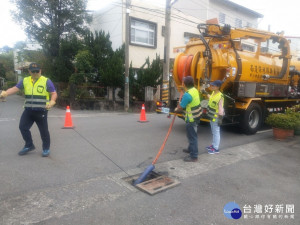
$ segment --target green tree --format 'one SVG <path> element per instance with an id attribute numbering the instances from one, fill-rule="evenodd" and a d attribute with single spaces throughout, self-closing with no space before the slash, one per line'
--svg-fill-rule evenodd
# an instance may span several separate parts
<path id="1" fill-rule="evenodd" d="M 162 65 L 160 61 L 160 58 L 157 54 L 156 57 L 150 64 L 150 61 L 149 56 L 139 70 L 136 70 L 135 73 L 131 67 L 130 78 L 130 95 L 133 96 L 139 100 L 144 100 L 144 91 L 146 86 L 157 87 L 157 85 L 161 84 L 162 80 L 162 74 L 163 70 Z"/>
<path id="2" fill-rule="evenodd" d="M 13 13 L 15 21 L 19 22 L 25 30 L 29 38 L 37 41 L 41 44 L 50 64 L 51 68 L 50 71 L 58 80 L 66 80 L 64 76 L 62 79 L 59 77 L 64 75 L 61 71 L 61 65 L 64 61 L 63 55 L 61 53 L 62 40 L 67 36 L 75 34 L 76 35 L 82 35 L 86 33 L 87 29 L 86 24 L 91 21 L 91 17 L 86 10 L 87 0 L 14 0 L 10 0 L 16 5 L 16 9 Z"/>
<path id="3" fill-rule="evenodd" d="M 124 72 L 125 68 L 124 67 L 125 55 L 125 51 L 124 44 L 123 46 L 116 50 L 113 54 L 108 60 L 105 73 L 103 73 L 102 79 L 102 83 L 106 86 L 112 87 L 113 89 L 113 99 L 115 99 L 114 92 L 115 94 L 115 89 L 118 87 L 123 88 L 124 86 Z"/>
<path id="4" fill-rule="evenodd" d="M 14 73 L 14 67 L 13 52 L 11 49 L 10 51 L 3 53 L 0 54 L 0 77 L 2 77 L 12 81 L 13 80 L 15 80 Z"/>
<path id="5" fill-rule="evenodd" d="M 75 62 L 76 72 L 71 75 L 69 79 L 69 83 L 80 85 L 86 82 L 86 81 L 90 82 L 92 77 L 91 71 L 92 67 L 92 57 L 88 50 L 79 50 L 76 56 L 75 57 Z"/>
<path id="6" fill-rule="evenodd" d="M 92 64 L 93 59 L 92 56 L 88 50 L 80 50 L 77 54 L 75 58 L 75 65 L 78 72 L 90 73 L 92 69 L 93 65 Z"/>
<path id="7" fill-rule="evenodd" d="M 83 49 L 83 44 L 81 40 L 75 35 L 72 35 L 67 38 L 62 40 L 61 42 L 61 46 L 60 50 L 59 55 L 57 58 L 56 68 L 58 76 L 54 77 L 53 80 L 56 81 L 68 82 L 71 75 L 75 72 L 75 68 L 74 64 L 75 58 L 78 52 L 79 51 Z M 49 77 L 51 77 L 51 75 L 56 71 L 49 71 Z"/>
<path id="8" fill-rule="evenodd" d="M 92 65 L 93 63 L 93 70 L 97 72 L 98 75 L 97 80 L 99 81 L 104 79 L 101 78 L 107 74 L 107 72 L 110 58 L 113 56 L 114 52 L 111 46 L 110 35 L 105 33 L 104 31 L 96 31 L 95 33 L 91 32 L 85 35 L 84 40 L 84 44 L 85 46 L 92 56 L 93 60 Z"/>

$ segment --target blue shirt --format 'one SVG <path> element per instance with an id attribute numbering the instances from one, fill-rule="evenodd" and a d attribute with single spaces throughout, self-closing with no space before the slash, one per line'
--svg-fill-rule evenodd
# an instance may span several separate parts
<path id="1" fill-rule="evenodd" d="M 182 97 L 180 104 L 180 105 L 184 110 L 188 104 L 192 102 L 192 96 L 187 92 L 186 91 Z"/>

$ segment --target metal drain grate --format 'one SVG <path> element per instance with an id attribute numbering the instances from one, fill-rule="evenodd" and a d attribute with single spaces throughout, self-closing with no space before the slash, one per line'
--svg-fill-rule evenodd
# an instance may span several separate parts
<path id="1" fill-rule="evenodd" d="M 165 175 L 162 175 L 153 171 L 151 171 L 144 182 L 141 183 L 136 185 L 135 187 L 142 191 L 143 191 L 151 195 L 153 195 L 160 192 L 176 186 L 180 184 L 180 182 Z M 139 178 L 141 174 L 138 174 L 123 178 L 121 178 L 125 181 L 132 185 L 133 185 L 134 181 Z"/>
<path id="2" fill-rule="evenodd" d="M 137 188 L 151 195 L 153 195 L 165 190 L 176 186 L 180 184 L 180 182 L 174 179 L 168 177 L 164 175 L 148 180 L 136 185 Z"/>

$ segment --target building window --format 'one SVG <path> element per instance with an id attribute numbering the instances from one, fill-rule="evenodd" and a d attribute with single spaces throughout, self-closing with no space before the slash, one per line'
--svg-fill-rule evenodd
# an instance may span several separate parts
<path id="1" fill-rule="evenodd" d="M 225 24 L 226 16 L 224 13 L 220 12 L 219 15 L 219 23 L 224 24 Z"/>
<path id="2" fill-rule="evenodd" d="M 134 18 L 131 18 L 130 23 L 130 44 L 140 45 L 150 47 L 156 47 L 156 24 L 151 22 L 138 19 Z"/>
<path id="3" fill-rule="evenodd" d="M 237 18 L 235 20 L 235 27 L 237 28 L 241 28 L 242 26 L 242 20 Z"/>

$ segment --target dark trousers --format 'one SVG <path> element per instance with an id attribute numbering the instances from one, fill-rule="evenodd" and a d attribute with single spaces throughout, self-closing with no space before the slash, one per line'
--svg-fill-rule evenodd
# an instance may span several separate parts
<path id="1" fill-rule="evenodd" d="M 198 156 L 198 142 L 197 127 L 197 123 L 195 122 L 191 123 L 187 122 L 186 125 L 187 136 L 189 143 L 188 150 L 190 150 L 190 156 L 193 158 L 197 158 Z"/>
<path id="2" fill-rule="evenodd" d="M 50 135 L 48 130 L 48 126 L 47 117 L 48 112 L 47 110 L 43 111 L 39 111 L 30 109 L 25 109 L 21 117 L 19 127 L 20 130 L 22 135 L 25 142 L 25 147 L 31 147 L 33 144 L 32 138 L 30 130 L 34 122 L 36 123 L 40 132 L 41 137 L 43 144 L 43 149 L 49 149 L 50 147 Z"/>

